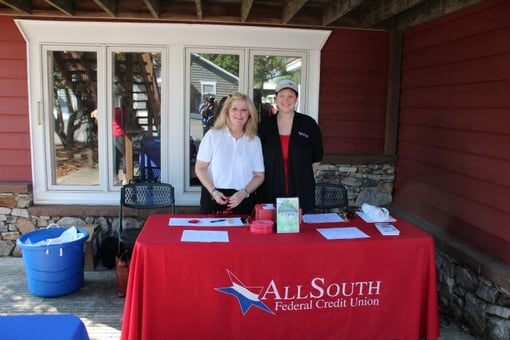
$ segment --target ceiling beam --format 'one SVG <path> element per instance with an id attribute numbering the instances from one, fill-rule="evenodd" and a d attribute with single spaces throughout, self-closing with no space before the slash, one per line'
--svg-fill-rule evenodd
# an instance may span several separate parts
<path id="1" fill-rule="evenodd" d="M 94 0 L 95 3 L 105 12 L 112 17 L 117 17 L 117 0 Z"/>
<path id="2" fill-rule="evenodd" d="M 341 18 L 364 2 L 364 0 L 335 0 L 323 11 L 322 16 L 322 24 L 326 26 Z"/>
<path id="3" fill-rule="evenodd" d="M 254 0 L 242 0 L 241 7 L 241 22 L 246 22 L 247 19 L 251 10 Z"/>
<path id="4" fill-rule="evenodd" d="M 287 2 L 287 3 L 284 7 L 282 13 L 282 23 L 285 24 L 289 23 L 293 18 L 301 9 L 308 1 L 309 0 L 291 0 Z"/>
<path id="5" fill-rule="evenodd" d="M 369 9 L 365 14 L 361 16 L 360 21 L 362 26 L 369 27 L 376 25 L 392 17 L 419 5 L 426 0 L 387 0 L 385 1 L 377 1 L 373 2 Z"/>
<path id="6" fill-rule="evenodd" d="M 69 16 L 74 16 L 75 12 L 74 11 L 73 1 L 57 0 L 43 0 L 47 3 L 56 8 L 60 11 L 64 13 Z"/>
<path id="7" fill-rule="evenodd" d="M 149 10 L 153 17 L 153 18 L 158 19 L 160 18 L 160 14 L 159 12 L 160 10 L 159 5 L 159 1 L 155 0 L 142 0 L 143 2 Z"/>
<path id="8" fill-rule="evenodd" d="M 414 26 L 436 19 L 443 16 L 463 9 L 483 1 L 484 0 L 465 0 L 461 1 L 457 0 L 439 0 L 431 2 L 425 2 L 398 16 L 398 29 L 402 30 Z"/>
<path id="9" fill-rule="evenodd" d="M 203 20 L 203 13 L 202 4 L 202 0 L 195 0 L 197 15 L 197 19 L 199 20 Z"/>
<path id="10" fill-rule="evenodd" d="M 31 14 L 32 10 L 31 1 L 25 0 L 0 0 L 0 4 L 3 4 L 7 6 L 16 11 L 18 11 L 27 14 Z"/>

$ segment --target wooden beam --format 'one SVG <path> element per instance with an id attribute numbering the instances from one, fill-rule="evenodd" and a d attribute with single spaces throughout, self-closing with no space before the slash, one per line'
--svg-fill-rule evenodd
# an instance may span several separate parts
<path id="1" fill-rule="evenodd" d="M 347 14 L 364 2 L 364 0 L 335 0 L 323 11 L 322 16 L 322 25 L 328 25 L 339 19 Z"/>
<path id="2" fill-rule="evenodd" d="M 287 3 L 284 7 L 282 13 L 282 23 L 285 24 L 289 23 L 293 18 L 301 9 L 308 1 L 309 0 L 291 0 L 287 2 Z"/>
<path id="3" fill-rule="evenodd" d="M 197 15 L 197 19 L 199 20 L 203 20 L 203 15 L 202 0 L 195 0 Z"/>
<path id="4" fill-rule="evenodd" d="M 367 13 L 361 17 L 361 21 L 362 25 L 366 27 L 370 27 L 377 24 L 382 22 L 401 13 L 419 5 L 426 0 L 391 0 L 389 1 L 378 1 L 374 2 Z"/>
<path id="5" fill-rule="evenodd" d="M 43 0 L 47 3 L 69 16 L 74 16 L 74 2 L 70 1 L 60 0 Z"/>
<path id="6" fill-rule="evenodd" d="M 396 155 L 397 149 L 400 100 L 401 80 L 401 66 L 402 44 L 402 37 L 400 31 L 395 30 L 392 31 L 390 36 L 389 55 L 388 80 L 387 85 L 387 99 L 385 125 L 384 154 L 388 156 Z"/>
<path id="7" fill-rule="evenodd" d="M 160 14 L 159 12 L 160 10 L 159 5 L 159 1 L 155 0 L 142 0 L 143 2 L 149 10 L 153 17 L 153 18 L 158 19 L 160 18 Z"/>
<path id="8" fill-rule="evenodd" d="M 25 0 L 0 0 L 0 4 L 3 4 L 9 7 L 14 10 L 27 14 L 31 14 L 32 10 L 31 1 Z"/>
<path id="9" fill-rule="evenodd" d="M 246 22 L 247 19 L 251 10 L 254 0 L 242 0 L 241 7 L 241 22 Z"/>
<path id="10" fill-rule="evenodd" d="M 463 9 L 478 3 L 484 0 L 465 0 L 461 1 L 457 0 L 436 0 L 438 1 L 425 2 L 398 16 L 398 22 L 397 27 L 401 30 L 424 23 L 443 16 Z"/>
<path id="11" fill-rule="evenodd" d="M 117 0 L 94 0 L 95 3 L 105 12 L 112 17 L 116 17 L 117 15 L 117 8 L 118 8 L 117 4 Z"/>

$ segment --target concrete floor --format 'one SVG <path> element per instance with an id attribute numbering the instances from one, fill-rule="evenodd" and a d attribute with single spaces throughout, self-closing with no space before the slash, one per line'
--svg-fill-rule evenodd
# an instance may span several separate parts
<path id="1" fill-rule="evenodd" d="M 117 298 L 117 291 L 115 271 L 106 269 L 101 266 L 95 271 L 86 271 L 84 287 L 70 295 L 53 298 L 43 298 L 32 295 L 28 290 L 24 266 L 22 258 L 0 257 L 0 315 L 35 314 L 74 314 L 82 320 L 86 327 L 91 340 L 102 340 L 119 339 L 124 305 L 124 298 Z M 441 335 L 440 340 L 475 340 L 477 339 L 462 331 L 455 324 L 447 324 L 441 319 Z"/>

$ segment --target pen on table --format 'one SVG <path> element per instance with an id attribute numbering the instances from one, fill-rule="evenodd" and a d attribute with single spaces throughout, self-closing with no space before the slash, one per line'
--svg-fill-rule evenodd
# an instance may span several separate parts
<path id="1" fill-rule="evenodd" d="M 216 220 L 212 220 L 209 222 L 213 223 L 226 221 L 224 220 L 226 219 L 218 219 Z"/>

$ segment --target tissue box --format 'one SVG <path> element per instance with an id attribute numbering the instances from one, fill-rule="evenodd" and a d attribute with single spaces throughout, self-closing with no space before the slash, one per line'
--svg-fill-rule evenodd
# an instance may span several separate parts
<path id="1" fill-rule="evenodd" d="M 89 237 L 85 244 L 85 258 L 84 271 L 90 271 L 95 270 L 101 256 L 100 249 L 102 241 L 102 235 L 100 226 L 95 224 L 84 224 L 77 227 L 88 231 Z"/>

